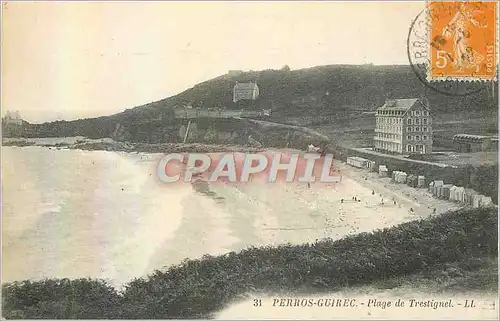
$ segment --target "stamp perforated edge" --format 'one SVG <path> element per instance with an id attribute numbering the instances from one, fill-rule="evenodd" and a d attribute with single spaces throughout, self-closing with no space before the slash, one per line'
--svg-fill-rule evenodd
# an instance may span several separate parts
<path id="1" fill-rule="evenodd" d="M 499 19 L 500 17 L 499 10 L 500 4 L 495 0 L 483 0 L 478 2 L 491 2 L 496 4 L 495 13 L 496 17 L 495 22 L 496 27 L 495 52 L 495 72 L 493 76 L 479 76 L 481 75 L 473 76 L 431 76 L 431 47 L 432 37 L 429 25 L 429 18 L 431 11 L 431 4 L 436 1 L 431 0 L 427 0 L 425 6 L 426 13 L 425 15 L 427 31 L 427 50 L 428 62 L 426 72 L 426 80 L 429 82 L 433 82 L 454 81 L 468 83 L 478 83 L 494 81 L 494 82 L 498 81 L 499 55 L 499 38 L 500 34 L 499 27 Z M 454 1 L 449 2 L 472 2 L 467 0 L 463 1 L 458 0 Z"/>

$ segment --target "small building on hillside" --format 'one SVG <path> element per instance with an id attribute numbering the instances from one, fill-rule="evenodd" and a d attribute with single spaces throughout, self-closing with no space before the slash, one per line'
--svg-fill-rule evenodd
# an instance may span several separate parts
<path id="1" fill-rule="evenodd" d="M 233 102 L 235 103 L 241 100 L 256 100 L 259 96 L 259 89 L 258 85 L 254 82 L 247 82 L 243 83 L 237 82 L 233 88 Z"/>
<path id="2" fill-rule="evenodd" d="M 498 145 L 498 137 L 494 136 L 487 136 L 464 134 L 458 134 L 453 136 L 453 143 L 455 151 L 459 153 L 471 153 L 484 151 L 493 150 L 497 149 Z"/>
<path id="3" fill-rule="evenodd" d="M 20 116 L 20 115 L 19 111 L 11 112 L 12 111 L 7 111 L 5 116 L 3 119 L 4 123 L 8 125 L 22 125 L 22 119 Z"/>
<path id="4" fill-rule="evenodd" d="M 416 98 L 410 99 L 394 99 L 386 100 L 385 104 L 376 110 L 376 124 L 374 142 L 374 150 L 382 152 L 397 154 L 428 154 L 432 153 L 432 121 L 429 107 L 427 102 Z"/>

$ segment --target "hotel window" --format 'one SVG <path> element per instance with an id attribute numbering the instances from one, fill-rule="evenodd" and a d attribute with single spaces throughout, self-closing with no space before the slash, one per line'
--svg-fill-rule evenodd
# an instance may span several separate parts
<path id="1" fill-rule="evenodd" d="M 415 115 L 418 116 L 420 115 L 420 112 L 419 111 L 415 111 Z"/>
<path id="2" fill-rule="evenodd" d="M 417 135 L 415 139 L 418 140 L 420 140 L 420 136 Z"/>
<path id="3" fill-rule="evenodd" d="M 409 117 L 407 120 L 407 124 L 410 125 L 412 124 L 411 120 Z"/>
<path id="4" fill-rule="evenodd" d="M 421 129 L 425 132 L 427 132 L 427 127 L 424 127 Z"/>
<path id="5" fill-rule="evenodd" d="M 416 125 L 420 125 L 420 119 L 415 119 L 415 123 Z"/>
<path id="6" fill-rule="evenodd" d="M 407 138 L 407 140 L 412 140 L 412 136 L 410 135 L 408 135 Z"/>
<path id="7" fill-rule="evenodd" d="M 427 124 L 427 120 L 425 117 L 423 120 L 423 124 L 427 125 L 425 124 Z"/>
<path id="8" fill-rule="evenodd" d="M 407 145 L 406 147 L 408 148 L 406 148 L 407 152 L 411 152 L 411 145 Z"/>
<path id="9" fill-rule="evenodd" d="M 426 141 L 427 140 L 427 136 L 423 136 L 423 140 Z"/>
<path id="10" fill-rule="evenodd" d="M 416 131 L 420 131 L 420 127 L 416 127 L 415 130 Z"/>

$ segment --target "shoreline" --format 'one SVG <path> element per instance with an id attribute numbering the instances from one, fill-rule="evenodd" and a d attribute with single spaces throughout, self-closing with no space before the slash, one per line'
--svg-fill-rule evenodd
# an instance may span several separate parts
<path id="1" fill-rule="evenodd" d="M 77 136 L 78 137 L 54 138 L 3 138 L 2 146 L 17 147 L 23 148 L 31 146 L 71 150 L 102 151 L 155 154 L 162 153 L 184 153 L 188 152 L 211 153 L 238 152 L 238 153 L 251 152 L 257 153 L 265 151 L 272 152 L 298 152 L 303 153 L 304 151 L 291 148 L 279 148 L 275 147 L 257 148 L 248 146 L 193 143 L 171 143 L 155 144 L 119 142 L 109 138 L 93 139 Z M 436 198 L 429 194 L 426 188 L 415 188 L 402 184 L 391 182 L 390 178 L 380 178 L 377 173 L 355 168 L 339 160 L 334 160 L 334 165 L 347 177 L 367 188 L 374 190 L 384 201 L 387 207 L 395 200 L 399 206 L 404 205 L 415 211 L 409 214 L 416 217 L 426 217 L 433 214 L 433 209 L 436 208 L 435 215 L 451 210 L 455 210 L 465 206 L 445 200 Z M 51 144 L 38 142 L 36 140 L 73 140 L 73 143 L 61 142 Z M 204 192 L 197 190 L 208 197 L 214 197 L 211 185 Z"/>
<path id="2" fill-rule="evenodd" d="M 69 137 L 65 138 L 2 138 L 2 147 L 41 147 L 72 150 L 105 151 L 135 153 L 178 153 L 189 152 L 206 153 L 229 152 L 260 152 L 265 150 L 265 148 L 259 148 L 248 146 L 215 144 L 193 143 L 165 143 L 157 144 L 141 143 L 121 142 L 115 141 L 110 138 L 96 139 L 92 139 L 81 137 Z M 36 140 L 52 140 L 73 140 L 73 142 L 64 142 L 64 141 L 49 143 L 44 143 Z"/>

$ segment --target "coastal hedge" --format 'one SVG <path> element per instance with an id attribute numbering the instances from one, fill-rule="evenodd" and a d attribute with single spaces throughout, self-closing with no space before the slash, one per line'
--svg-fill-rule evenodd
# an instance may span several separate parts
<path id="1" fill-rule="evenodd" d="M 17 319 L 56 318 L 162 318 L 206 318 L 229 303 L 250 292 L 261 291 L 269 293 L 278 292 L 306 292 L 333 291 L 342 287 L 372 282 L 415 273 L 430 268 L 434 265 L 466 259 L 497 256 L 498 246 L 498 222 L 496 209 L 477 208 L 449 212 L 436 217 L 409 222 L 393 227 L 346 237 L 336 241 L 325 239 L 311 244 L 252 247 L 238 253 L 232 252 L 217 257 L 205 256 L 200 259 L 188 260 L 162 271 L 157 271 L 145 278 L 139 278 L 129 282 L 120 293 L 101 280 L 54 280 L 28 281 L 9 283 L 2 286 L 2 300 L 4 317 Z"/>

